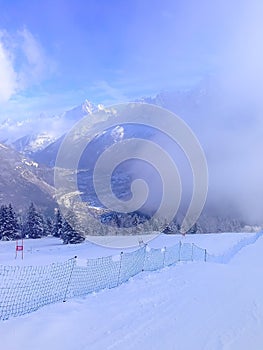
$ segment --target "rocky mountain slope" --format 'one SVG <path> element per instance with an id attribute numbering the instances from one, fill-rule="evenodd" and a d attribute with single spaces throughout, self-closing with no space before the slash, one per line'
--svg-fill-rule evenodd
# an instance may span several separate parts
<path id="1" fill-rule="evenodd" d="M 50 183 L 52 182 L 52 176 L 50 170 L 42 167 L 37 163 L 28 159 L 14 150 L 0 143 L 0 204 L 5 204 L 12 203 L 16 210 L 23 211 L 29 206 L 30 202 L 34 202 L 43 212 L 51 212 L 55 206 L 54 195 L 54 189 Z M 42 178 L 45 177 L 46 181 Z"/>

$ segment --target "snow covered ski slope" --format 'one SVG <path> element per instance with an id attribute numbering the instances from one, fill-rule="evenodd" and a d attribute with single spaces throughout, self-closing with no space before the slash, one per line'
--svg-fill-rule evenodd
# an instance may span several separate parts
<path id="1" fill-rule="evenodd" d="M 242 234 L 219 234 L 215 235 L 195 235 L 186 239 L 208 249 L 215 256 L 221 256 L 221 263 L 211 262 L 182 262 L 155 272 L 144 272 L 134 277 L 119 287 L 90 294 L 84 297 L 72 299 L 66 302 L 50 305 L 28 315 L 0 322 L 1 349 L 49 350 L 128 349 L 221 350 L 237 350 L 246 349 L 261 350 L 263 346 L 263 286 L 262 277 L 263 255 L 263 237 L 259 237 L 255 242 L 240 249 L 240 240 L 246 238 L 251 241 L 251 235 Z M 44 247 L 39 239 L 39 248 L 32 247 L 31 261 L 40 264 L 52 257 L 59 245 L 52 245 L 53 252 Z M 177 237 L 161 236 L 150 244 L 154 247 L 175 244 Z M 89 245 L 89 255 L 103 254 L 103 248 L 94 247 L 94 253 Z M 61 247 L 60 251 L 64 259 L 70 248 Z M 83 246 L 79 246 L 79 255 L 84 257 Z"/>

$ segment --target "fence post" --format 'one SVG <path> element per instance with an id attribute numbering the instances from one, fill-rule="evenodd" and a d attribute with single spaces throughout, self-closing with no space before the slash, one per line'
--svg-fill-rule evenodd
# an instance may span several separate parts
<path id="1" fill-rule="evenodd" d="M 70 273 L 68 281 L 66 288 L 64 297 L 63 302 L 66 302 L 66 298 L 68 291 L 72 276 L 73 272 L 76 262 L 77 256 L 76 256 L 72 259 L 74 259 Z"/>
<path id="2" fill-rule="evenodd" d="M 117 285 L 121 284 L 120 283 L 120 276 L 121 272 L 122 262 L 123 252 L 121 252 L 120 255 L 120 266 L 118 276 L 118 280 Z"/>
<path id="3" fill-rule="evenodd" d="M 178 260 L 180 263 L 181 259 L 181 249 L 182 243 L 180 240 L 179 245 L 179 260 Z"/>
<path id="4" fill-rule="evenodd" d="M 144 260 L 142 270 L 143 273 L 145 264 L 146 254 L 147 245 L 145 242 L 144 247 Z"/>
<path id="5" fill-rule="evenodd" d="M 204 260 L 206 263 L 207 259 L 207 250 L 205 248 L 205 255 Z"/>
<path id="6" fill-rule="evenodd" d="M 163 250 L 163 268 L 165 265 L 165 259 L 166 247 L 164 247 Z"/>

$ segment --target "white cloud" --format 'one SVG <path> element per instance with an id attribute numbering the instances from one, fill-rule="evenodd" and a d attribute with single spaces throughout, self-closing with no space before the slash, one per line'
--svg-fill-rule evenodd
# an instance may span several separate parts
<path id="1" fill-rule="evenodd" d="M 0 103 L 7 101 L 17 93 L 22 91 L 32 86 L 39 84 L 55 72 L 55 64 L 45 51 L 40 43 L 27 28 L 22 30 L 12 35 L 5 31 L 0 31 Z"/>
<path id="2" fill-rule="evenodd" d="M 102 97 L 103 103 L 106 104 L 121 103 L 129 100 L 127 96 L 123 93 L 121 89 L 113 87 L 113 86 L 106 81 L 104 80 L 99 80 L 101 81 L 97 81 L 92 87 L 92 90 L 97 92 L 97 96 Z M 105 96 L 107 96 L 107 100 L 104 100 Z"/>
<path id="3" fill-rule="evenodd" d="M 21 66 L 21 71 L 18 73 L 21 90 L 29 86 L 37 84 L 49 77 L 53 73 L 55 69 L 55 65 L 53 61 L 49 58 L 44 49 L 41 45 L 29 30 L 25 29 L 18 32 L 19 43 L 22 54 L 24 56 L 23 63 Z"/>
<path id="4" fill-rule="evenodd" d="M 13 61 L 11 52 L 5 47 L 3 39 L 3 35 L 0 31 L 0 103 L 4 101 L 7 101 L 17 90 L 17 75 L 14 69 L 13 65 Z"/>

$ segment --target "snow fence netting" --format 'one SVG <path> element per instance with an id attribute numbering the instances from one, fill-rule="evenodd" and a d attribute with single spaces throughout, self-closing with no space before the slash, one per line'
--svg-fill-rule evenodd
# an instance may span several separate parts
<path id="1" fill-rule="evenodd" d="M 58 263 L 45 266 L 0 266 L 0 319 L 5 320 L 12 316 L 20 316 L 31 312 L 45 305 L 64 300 L 66 296 L 68 286 L 69 286 L 71 275 L 75 265 L 75 259 L 71 259 L 63 263 Z"/>
<path id="2" fill-rule="evenodd" d="M 67 298 L 84 295 L 101 290 L 107 288 L 112 288 L 118 286 L 118 277 L 120 269 L 120 257 L 115 257 L 110 256 L 94 259 L 87 259 L 87 266 L 75 266 L 73 271 L 72 276 L 67 295 Z"/>
<path id="3" fill-rule="evenodd" d="M 11 317 L 18 316 L 32 312 L 45 305 L 65 300 L 74 297 L 81 296 L 107 288 L 113 288 L 124 282 L 128 281 L 130 277 L 134 276 L 143 271 L 155 271 L 180 261 L 206 261 L 206 250 L 190 243 L 182 243 L 180 242 L 173 246 L 157 249 L 150 248 L 146 245 L 132 252 L 122 253 L 118 255 L 85 260 L 85 264 L 79 266 L 75 257 L 63 263 L 57 263 L 45 266 L 0 266 L 0 320 L 5 320 Z"/>
<path id="4" fill-rule="evenodd" d="M 179 261 L 180 259 L 180 255 L 181 245 L 182 245 L 180 241 L 179 243 L 174 246 L 168 247 L 165 248 L 165 266 L 169 266 Z"/>

